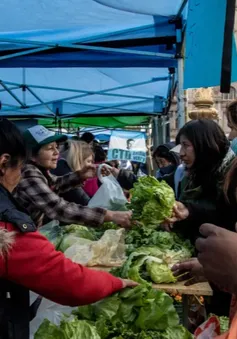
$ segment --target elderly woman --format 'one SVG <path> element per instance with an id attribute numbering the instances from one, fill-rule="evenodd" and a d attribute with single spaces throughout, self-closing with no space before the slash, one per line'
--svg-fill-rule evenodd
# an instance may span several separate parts
<path id="1" fill-rule="evenodd" d="M 95 271 L 76 264 L 65 258 L 64 254 L 57 252 L 51 243 L 37 231 L 37 227 L 27 213 L 12 196 L 12 192 L 20 180 L 22 168 L 26 159 L 26 151 L 24 142 L 20 133 L 14 125 L 4 118 L 0 123 L 0 282 L 1 286 L 0 301 L 1 306 L 0 319 L 0 338 L 9 339 L 29 339 L 29 322 L 32 317 L 33 308 L 29 306 L 29 289 L 44 297 L 61 304 L 72 306 L 87 304 L 97 301 L 127 286 L 134 286 L 134 282 L 118 279 L 105 272 Z"/>
<path id="2" fill-rule="evenodd" d="M 131 212 L 114 212 L 98 208 L 91 209 L 80 205 L 73 202 L 69 202 L 60 197 L 61 194 L 84 183 L 88 179 L 95 176 L 95 165 L 90 165 L 86 166 L 81 169 L 63 176 L 59 177 L 50 174 L 50 170 L 56 169 L 59 156 L 58 142 L 65 141 L 65 136 L 60 135 L 48 130 L 42 126 L 37 125 L 29 129 L 23 134 L 27 145 L 31 150 L 31 155 L 30 162 L 24 166 L 22 173 L 22 177 L 15 193 L 16 199 L 25 207 L 35 223 L 39 227 L 51 220 L 57 220 L 63 223 L 84 223 L 90 226 L 95 226 L 100 225 L 104 222 L 113 222 L 124 227 L 130 226 Z"/>

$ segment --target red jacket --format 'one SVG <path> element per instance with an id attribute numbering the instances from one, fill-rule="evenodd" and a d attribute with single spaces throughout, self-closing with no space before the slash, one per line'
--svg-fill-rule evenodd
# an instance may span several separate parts
<path id="1" fill-rule="evenodd" d="M 64 254 L 55 250 L 54 246 L 43 236 L 38 232 L 20 233 L 11 223 L 0 222 L 0 277 L 21 285 L 57 303 L 65 305 L 74 306 L 92 303 L 97 301 L 121 289 L 122 287 L 122 281 L 106 272 L 93 270 L 74 263 L 70 260 L 65 258 Z M 27 227 L 27 224 L 21 227 Z"/>

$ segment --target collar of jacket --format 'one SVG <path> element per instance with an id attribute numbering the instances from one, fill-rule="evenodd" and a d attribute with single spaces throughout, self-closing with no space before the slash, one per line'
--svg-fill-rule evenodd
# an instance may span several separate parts
<path id="1" fill-rule="evenodd" d="M 19 231 L 23 233 L 32 232 L 36 231 L 37 229 L 34 223 L 30 217 L 27 213 L 17 202 L 13 197 L 11 193 L 9 193 L 1 184 L 0 187 L 0 221 L 10 223 L 14 225 Z"/>

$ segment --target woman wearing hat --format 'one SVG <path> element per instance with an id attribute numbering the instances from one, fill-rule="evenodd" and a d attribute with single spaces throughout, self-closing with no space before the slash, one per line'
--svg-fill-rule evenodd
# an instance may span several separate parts
<path id="1" fill-rule="evenodd" d="M 85 167 L 78 171 L 59 177 L 52 175 L 49 171 L 56 168 L 59 156 L 58 143 L 66 140 L 66 136 L 60 135 L 46 129 L 45 127 L 37 125 L 28 129 L 24 134 L 24 138 L 27 145 L 31 151 L 31 155 L 30 162 L 24 166 L 22 173 L 22 177 L 18 186 L 15 192 L 15 196 L 21 205 L 26 208 L 35 223 L 39 227 L 51 220 L 57 220 L 63 223 L 84 223 L 92 226 L 96 226 L 108 221 L 112 221 L 119 225 L 126 227 L 130 226 L 131 212 L 113 212 L 98 208 L 91 209 L 72 202 L 68 202 L 58 195 L 83 184 L 84 181 L 95 175 L 95 165 Z"/>

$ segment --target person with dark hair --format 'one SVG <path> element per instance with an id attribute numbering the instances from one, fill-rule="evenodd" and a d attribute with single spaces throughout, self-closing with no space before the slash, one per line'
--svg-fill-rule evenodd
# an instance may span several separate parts
<path id="1" fill-rule="evenodd" d="M 181 145 L 180 156 L 184 166 L 185 175 L 179 184 L 178 191 L 178 200 L 173 210 L 173 216 L 168 221 L 173 229 L 194 243 L 200 235 L 199 230 L 200 226 L 205 223 L 212 223 L 216 224 L 221 223 L 220 215 L 224 178 L 234 158 L 234 154 L 230 148 L 230 144 L 220 126 L 212 120 L 201 119 L 188 122 L 179 132 L 177 139 L 177 143 Z M 230 304 L 230 295 L 221 292 L 213 285 L 214 296 L 209 307 L 209 311 L 219 315 L 227 315 Z"/>
<path id="2" fill-rule="evenodd" d="M 153 152 L 153 157 L 160 167 L 160 175 L 158 176 L 158 180 L 164 180 L 174 189 L 174 174 L 177 167 L 179 163 L 179 157 L 178 153 L 172 151 L 172 148 L 176 146 L 174 143 L 168 143 L 160 146 Z M 133 167 L 135 167 L 134 164 L 136 165 L 137 169 L 132 171 L 121 169 L 113 168 L 110 170 L 116 178 L 123 189 L 130 190 L 133 186 L 136 181 L 137 183 L 138 177 L 137 172 L 142 168 L 142 164 L 145 168 L 146 164 L 135 163 L 133 161 Z M 164 167 L 160 164 L 163 163 Z M 143 174 L 146 175 L 146 173 Z M 109 170 L 108 173 L 109 175 Z"/>
<path id="3" fill-rule="evenodd" d="M 58 195 L 83 184 L 88 179 L 95 176 L 96 168 L 94 165 L 86 165 L 72 173 L 67 174 L 59 177 L 53 175 L 49 172 L 56 168 L 59 157 L 59 152 L 57 142 L 65 140 L 65 136 L 59 135 L 52 132 L 41 126 L 38 125 L 28 129 L 24 134 L 24 137 L 28 146 L 32 152 L 30 162 L 24 166 L 22 173 L 22 177 L 17 187 L 15 194 L 17 199 L 27 210 L 38 227 L 49 221 L 54 220 L 64 223 L 78 223 L 83 222 L 90 226 L 97 226 L 102 224 L 107 221 L 112 221 L 121 226 L 129 227 L 131 222 L 131 214 L 128 212 L 115 212 L 106 210 L 99 208 L 90 208 L 82 206 L 73 202 L 68 202 Z"/>
<path id="4" fill-rule="evenodd" d="M 229 139 L 231 142 L 231 147 L 235 154 L 237 154 L 237 100 L 231 102 L 229 106 L 227 107 L 226 114 L 228 125 L 229 129 L 230 127 Z"/>
<path id="5" fill-rule="evenodd" d="M 93 148 L 94 154 L 94 160 L 96 164 L 100 164 L 105 162 L 106 160 L 106 153 L 102 147 L 98 144 L 95 144 Z"/>
<path id="6" fill-rule="evenodd" d="M 158 168 L 158 171 L 156 175 L 157 178 L 165 180 L 173 189 L 174 187 L 174 174 L 176 170 L 180 163 L 180 159 L 178 153 L 172 151 L 175 147 L 175 143 L 171 142 L 169 143 L 163 144 L 157 147 L 155 151 L 153 153 L 153 158 L 155 161 Z"/>
<path id="7" fill-rule="evenodd" d="M 84 132 L 80 139 L 80 140 L 92 145 L 95 138 L 95 137 L 92 133 L 88 132 Z"/>
<path id="8" fill-rule="evenodd" d="M 35 316 L 39 300 L 30 306 L 29 289 L 34 292 L 57 303 L 70 306 L 75 306 L 93 303 L 127 286 L 135 286 L 136 283 L 114 277 L 106 272 L 93 270 L 74 263 L 65 257 L 63 253 L 56 251 L 54 246 L 42 235 L 37 231 L 37 227 L 27 213 L 14 198 L 12 194 L 20 179 L 22 168 L 27 159 L 27 153 L 24 140 L 14 124 L 5 119 L 0 119 L 0 126 L 0 252 L 0 284 L 1 288 L 0 299 L 1 310 L 0 315 L 0 339 L 29 339 L 29 323 Z M 37 131 L 38 141 L 42 138 L 45 131 L 40 127 Z"/>
<path id="9" fill-rule="evenodd" d="M 211 120 L 205 119 L 189 121 L 179 132 L 177 139 L 177 144 L 181 144 L 180 157 L 184 165 L 185 174 L 178 188 L 178 201 L 174 209 L 173 218 L 169 219 L 169 222 L 174 223 L 174 228 L 183 232 L 185 236 L 194 242 L 199 234 L 199 228 L 202 223 L 216 221 L 217 213 L 216 214 L 217 203 L 217 199 L 220 198 L 224 176 L 234 157 L 234 153 L 230 149 L 230 145 L 223 131 L 218 124 Z"/>
<path id="10" fill-rule="evenodd" d="M 198 258 L 194 258 L 177 264 L 173 267 L 174 274 L 178 276 L 182 275 L 183 280 L 189 279 L 188 284 L 194 284 L 203 281 L 209 281 L 224 290 L 234 295 L 231 305 L 231 320 L 237 311 L 237 258 L 237 237 L 236 230 L 237 211 L 236 207 L 237 201 L 237 159 L 234 159 L 224 179 L 223 192 L 222 198 L 218 203 L 216 223 L 218 226 L 207 224 L 202 225 L 200 232 L 202 237 L 197 240 L 196 244 L 198 252 Z M 230 303 L 230 296 L 216 291 L 216 287 L 214 287 L 214 297 L 210 306 L 210 311 L 220 316 L 224 315 L 228 316 Z"/>

